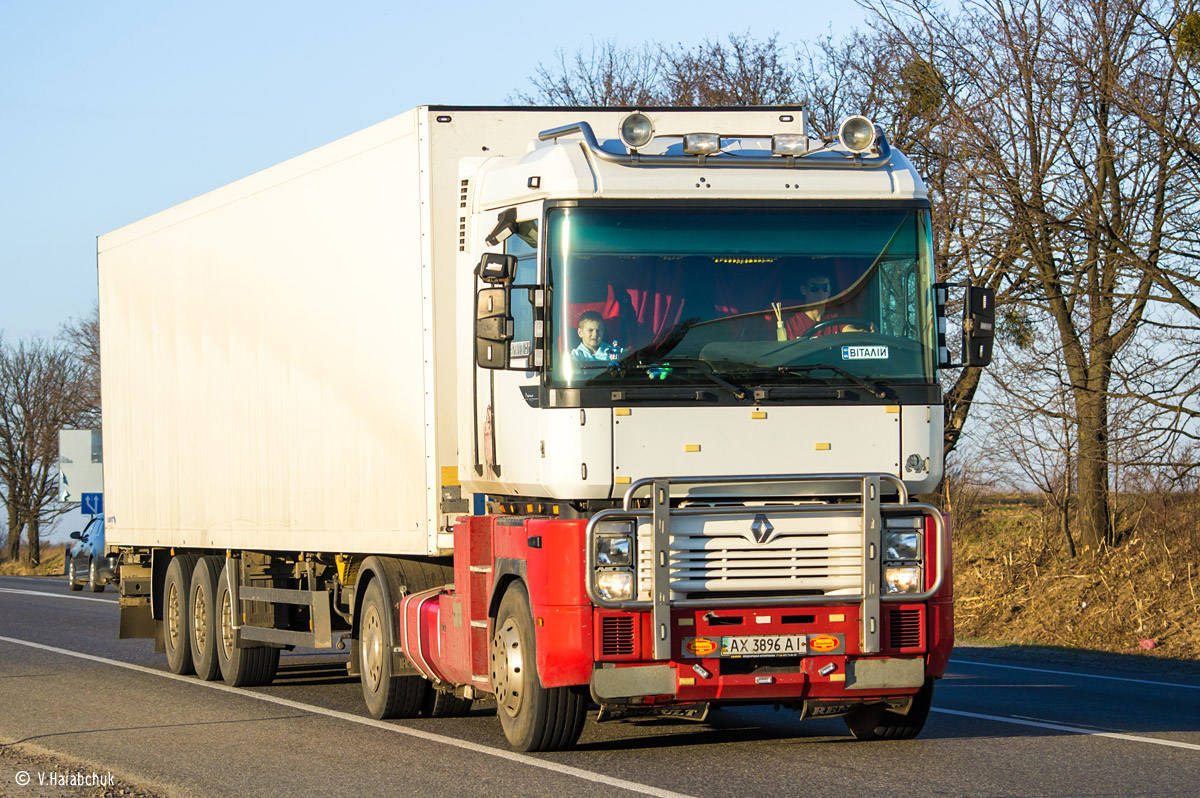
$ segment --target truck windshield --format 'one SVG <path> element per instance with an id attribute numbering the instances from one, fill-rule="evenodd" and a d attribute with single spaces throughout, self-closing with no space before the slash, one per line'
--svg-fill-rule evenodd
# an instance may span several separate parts
<path id="1" fill-rule="evenodd" d="M 774 384 L 853 381 L 928 382 L 933 380 L 934 334 L 928 210 L 913 207 L 879 208 L 584 207 L 551 208 L 547 215 L 547 264 L 551 299 L 548 379 L 554 386 L 644 384 L 649 380 L 703 382 L 715 375 Z"/>

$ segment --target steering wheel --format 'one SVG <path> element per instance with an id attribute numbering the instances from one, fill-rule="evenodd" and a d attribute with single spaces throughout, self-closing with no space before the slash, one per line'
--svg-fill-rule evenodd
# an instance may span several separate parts
<path id="1" fill-rule="evenodd" d="M 820 331 L 836 325 L 847 325 L 861 327 L 863 331 L 869 331 L 872 325 L 872 323 L 865 319 L 854 317 L 835 317 L 819 321 L 799 336 L 800 339 L 810 338 Z"/>

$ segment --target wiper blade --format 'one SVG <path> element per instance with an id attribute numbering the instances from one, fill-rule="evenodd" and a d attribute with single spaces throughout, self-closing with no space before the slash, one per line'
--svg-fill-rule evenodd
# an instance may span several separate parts
<path id="1" fill-rule="evenodd" d="M 682 320 L 669 329 L 660 339 L 636 350 L 622 358 L 616 365 L 620 367 L 640 367 L 645 357 L 654 358 L 678 345 L 692 327 L 699 323 L 699 318 L 691 318 Z"/>
<path id="2" fill-rule="evenodd" d="M 812 371 L 827 370 L 835 373 L 868 392 L 879 399 L 885 400 L 889 398 L 887 393 L 876 384 L 871 383 L 864 379 L 836 365 L 822 364 L 815 364 L 806 366 L 781 366 L 776 369 L 782 373 L 804 376 L 811 376 Z"/>
<path id="3" fill-rule="evenodd" d="M 745 399 L 747 395 L 746 389 L 717 375 L 709 364 L 701 359 L 684 357 L 685 358 L 672 358 L 668 361 L 652 364 L 640 364 L 628 367 L 648 371 L 656 369 L 668 370 L 680 366 L 692 369 L 703 375 L 715 384 L 722 388 L 739 400 Z"/>

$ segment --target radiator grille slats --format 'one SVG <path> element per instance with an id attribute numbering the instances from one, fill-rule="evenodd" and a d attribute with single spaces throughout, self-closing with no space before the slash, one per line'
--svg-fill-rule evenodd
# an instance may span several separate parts
<path id="1" fill-rule="evenodd" d="M 601 619 L 601 651 L 606 656 L 632 655 L 634 651 L 635 640 L 634 633 L 634 616 L 606 616 Z"/>
<path id="2" fill-rule="evenodd" d="M 715 529 L 704 534 L 680 534 L 670 536 L 671 591 L 679 593 L 758 591 L 766 593 L 792 591 L 830 595 L 853 593 L 861 588 L 861 532 L 797 530 L 793 532 L 778 531 L 765 543 L 754 542 L 744 532 Z M 648 536 L 639 539 L 639 593 L 649 596 L 650 551 L 650 540 Z M 752 518 L 743 522 L 748 530 Z M 786 522 L 776 520 L 777 528 Z"/>
<path id="3" fill-rule="evenodd" d="M 922 633 L 921 610 L 913 608 L 890 610 L 889 621 L 890 632 L 889 637 L 889 646 L 895 649 L 920 647 L 922 643 Z"/>

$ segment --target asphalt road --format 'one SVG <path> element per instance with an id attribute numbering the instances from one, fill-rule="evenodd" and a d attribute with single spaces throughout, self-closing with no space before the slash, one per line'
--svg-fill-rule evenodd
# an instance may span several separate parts
<path id="1" fill-rule="evenodd" d="M 801 722 L 790 712 L 752 707 L 714 711 L 705 723 L 648 720 L 587 725 L 575 751 L 524 756 L 508 749 L 492 707 L 482 702 L 468 718 L 377 722 L 365 715 L 357 680 L 345 677 L 344 657 L 307 653 L 285 654 L 274 685 L 247 691 L 170 675 L 148 641 L 118 641 L 116 594 L 69 593 L 62 579 L 0 578 L 0 754 L 0 796 L 119 795 L 120 789 L 92 785 L 47 787 L 48 767 L 62 777 L 110 774 L 147 796 L 279 795 L 503 796 L 885 796 L 1194 796 L 1200 794 L 1200 665 L 1138 658 L 977 647 L 958 647 L 948 676 L 937 685 L 932 714 L 920 738 L 902 742 L 853 743 L 839 718 Z"/>

